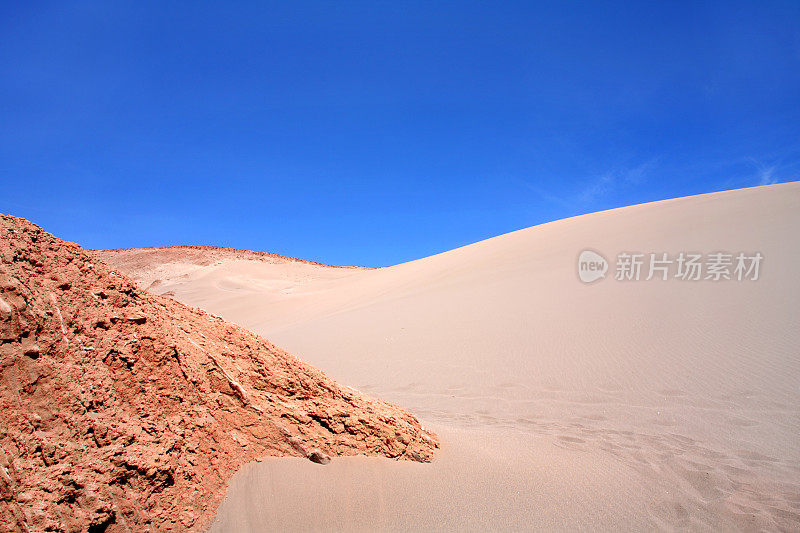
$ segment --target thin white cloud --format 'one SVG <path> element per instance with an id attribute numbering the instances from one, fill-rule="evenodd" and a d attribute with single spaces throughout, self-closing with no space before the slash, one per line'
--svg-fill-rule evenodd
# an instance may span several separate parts
<path id="1" fill-rule="evenodd" d="M 522 179 L 514 179 L 514 181 L 518 182 L 531 191 L 539 197 L 547 202 L 557 205 L 564 208 L 573 208 L 574 204 L 562 197 L 551 193 L 539 186 Z"/>
<path id="2" fill-rule="evenodd" d="M 776 184 L 800 179 L 800 160 L 797 156 L 800 152 L 800 144 L 792 152 L 788 152 L 781 155 L 771 154 L 765 154 L 759 157 L 744 156 L 728 161 L 719 161 L 714 165 L 709 167 L 709 171 L 728 174 L 728 178 L 720 181 L 717 186 L 718 190 Z"/>
<path id="3" fill-rule="evenodd" d="M 596 175 L 584 181 L 583 187 L 573 194 L 563 195 L 556 195 L 535 184 L 522 179 L 515 180 L 533 192 L 540 198 L 550 203 L 572 210 L 581 210 L 620 190 L 643 183 L 647 180 L 652 170 L 657 166 L 658 158 L 654 158 L 636 166 L 628 167 L 621 166 L 601 174 Z"/>
<path id="4" fill-rule="evenodd" d="M 778 178 L 774 176 L 775 172 L 775 166 L 771 166 L 769 167 L 763 168 L 758 171 L 758 185 L 765 185 L 774 184 L 778 182 Z"/>
<path id="5" fill-rule="evenodd" d="M 578 195 L 578 201 L 583 204 L 591 204 L 607 196 L 620 189 L 633 185 L 637 185 L 647 180 L 650 173 L 657 165 L 657 157 L 640 164 L 632 167 L 619 167 L 611 170 L 592 179 Z"/>
<path id="6" fill-rule="evenodd" d="M 747 159 L 755 168 L 756 172 L 749 180 L 756 185 L 768 185 L 777 183 L 782 180 L 779 175 L 781 172 L 781 166 L 779 161 L 774 161 L 770 164 L 764 163 L 763 160 L 757 159 L 753 157 L 748 157 Z"/>
<path id="7" fill-rule="evenodd" d="M 577 200 L 582 204 L 592 203 L 609 194 L 616 186 L 618 179 L 615 174 L 610 172 L 594 178 L 588 185 L 587 184 L 578 195 Z"/>

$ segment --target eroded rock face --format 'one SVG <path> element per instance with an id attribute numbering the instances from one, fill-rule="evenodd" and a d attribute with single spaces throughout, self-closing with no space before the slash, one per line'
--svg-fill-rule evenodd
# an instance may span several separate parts
<path id="1" fill-rule="evenodd" d="M 258 336 L 204 312 L 137 289 L 133 282 L 93 258 L 76 245 L 59 240 L 23 219 L 0 215 L 0 528 L 15 531 L 168 531 L 197 530 L 207 526 L 224 494 L 228 479 L 243 463 L 265 455 L 315 457 L 366 454 L 421 461 L 429 460 L 438 445 L 435 436 L 425 431 L 414 416 L 397 407 L 336 384 L 325 375 Z"/>

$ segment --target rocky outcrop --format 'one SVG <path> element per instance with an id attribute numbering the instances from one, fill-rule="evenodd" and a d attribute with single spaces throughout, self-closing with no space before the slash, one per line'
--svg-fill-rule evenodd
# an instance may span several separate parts
<path id="1" fill-rule="evenodd" d="M 258 336 L 197 309 L 139 290 L 132 281 L 90 256 L 77 245 L 59 240 L 23 219 L 0 215 L 0 529 L 17 531 L 175 531 L 203 529 L 211 519 L 230 477 L 243 463 L 264 456 L 304 456 L 321 464 L 338 455 L 368 454 L 415 461 L 429 461 L 437 445 L 436 437 L 422 428 L 413 414 L 339 385 L 315 369 Z"/>

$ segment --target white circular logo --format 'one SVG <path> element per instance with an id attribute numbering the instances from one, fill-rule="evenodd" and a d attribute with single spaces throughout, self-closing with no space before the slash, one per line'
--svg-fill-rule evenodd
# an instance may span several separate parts
<path id="1" fill-rule="evenodd" d="M 585 283 L 590 283 L 605 277 L 605 275 L 608 270 L 608 261 L 601 255 L 591 250 L 584 250 L 579 254 L 577 267 L 580 280 Z"/>

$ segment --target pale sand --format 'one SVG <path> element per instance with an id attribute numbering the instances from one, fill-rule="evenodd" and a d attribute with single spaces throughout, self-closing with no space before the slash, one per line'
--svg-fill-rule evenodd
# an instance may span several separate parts
<path id="1" fill-rule="evenodd" d="M 658 202 L 573 218 L 519 231 L 418 261 L 371 271 L 332 269 L 314 265 L 227 260 L 206 267 L 163 267 L 157 292 L 173 291 L 178 299 L 206 309 L 253 330 L 323 370 L 336 380 L 407 407 L 441 436 L 445 446 L 430 466 L 360 458 L 340 459 L 325 467 L 294 460 L 271 460 L 249 466 L 235 477 L 212 530 L 260 531 L 273 528 L 309 530 L 530 529 L 677 529 L 799 529 L 800 517 L 800 182 Z M 619 252 L 761 252 L 765 258 L 757 282 L 617 281 L 609 278 L 588 286 L 576 276 L 576 256 L 588 247 L 613 260 Z M 162 275 L 172 268 L 183 278 Z"/>

